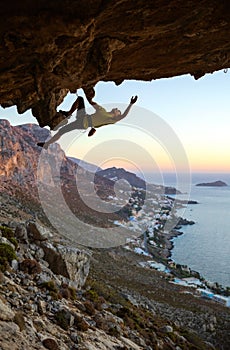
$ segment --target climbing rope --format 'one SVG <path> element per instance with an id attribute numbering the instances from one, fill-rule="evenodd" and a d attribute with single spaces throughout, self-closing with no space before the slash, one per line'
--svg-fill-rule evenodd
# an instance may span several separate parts
<path id="1" fill-rule="evenodd" d="M 228 68 L 226 68 L 225 70 L 224 68 L 224 73 L 227 73 L 228 72 Z"/>

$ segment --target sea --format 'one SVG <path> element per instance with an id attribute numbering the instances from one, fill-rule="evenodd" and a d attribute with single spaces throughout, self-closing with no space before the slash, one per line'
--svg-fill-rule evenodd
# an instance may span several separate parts
<path id="1" fill-rule="evenodd" d="M 189 266 L 192 269 L 199 272 L 205 279 L 212 282 L 216 282 L 224 287 L 230 287 L 230 174 L 224 173 L 192 173 L 190 180 L 185 177 L 185 181 L 190 182 L 190 184 L 178 180 L 176 175 L 171 173 L 165 173 L 163 176 L 163 185 L 175 187 L 183 193 L 177 197 L 180 199 L 187 199 L 189 193 L 189 198 L 198 202 L 198 204 L 188 204 L 185 209 L 178 210 L 178 214 L 187 219 L 195 221 L 194 225 L 183 226 L 181 230 L 183 234 L 173 239 L 174 245 L 171 258 L 177 263 Z M 196 186 L 196 184 L 217 181 L 218 179 L 224 182 L 229 186 L 221 187 L 202 187 Z M 149 182 L 154 183 L 154 174 L 147 174 L 144 178 Z M 182 192 L 186 189 L 188 191 Z"/>

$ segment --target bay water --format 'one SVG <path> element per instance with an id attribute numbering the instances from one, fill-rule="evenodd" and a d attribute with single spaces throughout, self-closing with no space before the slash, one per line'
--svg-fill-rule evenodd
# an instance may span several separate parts
<path id="1" fill-rule="evenodd" d="M 198 202 L 198 204 L 190 204 L 184 209 L 178 211 L 178 214 L 189 220 L 193 220 L 195 224 L 191 226 L 183 226 L 181 230 L 184 234 L 174 239 L 174 247 L 172 251 L 172 259 L 177 263 L 187 265 L 192 269 L 199 272 L 206 280 L 218 283 L 225 287 L 230 286 L 230 174 L 204 173 L 193 173 L 191 176 L 191 189 L 189 198 Z M 184 184 L 178 184 L 176 178 L 174 174 L 163 174 L 164 186 L 173 186 L 180 190 L 179 185 L 183 191 Z M 229 186 L 221 187 L 204 187 L 196 186 L 196 184 L 206 182 L 212 182 L 219 180 L 223 181 Z M 147 174 L 146 179 L 148 181 L 154 183 L 154 178 L 153 174 Z M 188 194 L 182 194 L 177 198 L 182 199 L 188 199 Z"/>

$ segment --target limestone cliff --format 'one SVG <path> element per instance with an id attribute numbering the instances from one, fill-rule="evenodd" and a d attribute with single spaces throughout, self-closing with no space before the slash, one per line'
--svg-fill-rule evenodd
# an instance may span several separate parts
<path id="1" fill-rule="evenodd" d="M 87 89 L 93 87 L 99 80 L 112 81 L 119 85 L 124 79 L 151 80 L 190 73 L 197 79 L 204 74 L 229 67 L 230 59 L 230 6 L 228 0 L 202 0 L 198 2 L 177 0 L 167 1 L 163 0 L 151 1 L 139 0 L 135 1 L 123 0 L 80 0 L 73 1 L 65 0 L 35 1 L 23 0 L 19 2 L 9 1 L 1 4 L 0 45 L 0 104 L 4 107 L 16 105 L 20 114 L 31 108 L 41 126 L 49 125 L 52 129 L 63 117 L 56 112 L 56 108 L 62 101 L 67 92 L 81 87 Z"/>
<path id="2" fill-rule="evenodd" d="M 36 187 L 37 175 L 37 170 L 40 152 L 41 152 L 41 148 L 36 145 L 36 142 L 46 140 L 50 133 L 47 129 L 43 129 L 34 124 L 26 124 L 19 126 L 11 126 L 7 120 L 0 120 L 0 186 L 4 181 L 25 188 L 29 186 Z M 53 147 L 57 150 L 53 153 L 55 157 L 63 157 L 67 174 L 73 174 L 74 167 L 63 154 L 63 152 L 57 143 Z M 41 170 L 46 172 L 51 171 L 50 167 L 46 167 Z"/>
<path id="3" fill-rule="evenodd" d="M 51 145 L 45 153 L 43 161 L 41 164 L 41 147 L 36 146 L 38 141 L 45 141 L 51 132 L 34 124 L 26 124 L 18 126 L 11 126 L 7 120 L 0 120 L 0 192 L 5 192 L 13 197 L 17 197 L 24 198 L 25 205 L 31 206 L 32 201 L 36 207 L 36 211 L 40 211 L 40 203 L 38 190 L 39 184 L 44 182 L 46 196 L 52 203 L 54 194 L 60 188 L 68 205 L 77 217 L 86 222 L 95 225 L 107 225 L 114 220 L 118 219 L 119 215 L 126 216 L 125 212 L 120 214 L 114 213 L 107 214 L 102 212 L 102 213 L 88 207 L 82 199 L 78 191 L 78 183 L 81 183 L 81 190 L 87 189 L 92 178 L 89 172 L 69 159 L 57 143 Z M 94 178 L 95 184 L 95 189 L 99 196 L 104 199 L 114 194 L 114 182 L 96 174 Z M 57 214 L 60 209 L 57 202 Z M 59 179 L 56 183 L 57 178 Z"/>

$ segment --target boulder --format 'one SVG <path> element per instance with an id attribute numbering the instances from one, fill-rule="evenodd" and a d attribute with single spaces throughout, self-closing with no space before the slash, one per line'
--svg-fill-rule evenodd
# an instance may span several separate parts
<path id="1" fill-rule="evenodd" d="M 43 300 L 38 300 L 37 305 L 38 307 L 38 311 L 40 315 L 44 315 L 46 312 L 46 305 L 47 305 L 45 301 Z"/>
<path id="2" fill-rule="evenodd" d="M 42 342 L 43 346 L 47 349 L 52 350 L 59 350 L 59 347 L 55 339 L 51 338 L 45 338 Z"/>
<path id="3" fill-rule="evenodd" d="M 18 262 L 15 258 L 13 261 L 12 259 L 11 266 L 14 271 L 17 271 L 19 266 Z"/>
<path id="4" fill-rule="evenodd" d="M 89 272 L 90 262 L 90 258 L 89 254 L 85 251 L 76 248 L 59 245 L 55 247 L 49 243 L 45 242 L 47 243 L 43 243 L 42 247 L 45 254 L 44 259 L 49 263 L 49 267 L 54 274 L 60 275 L 72 281 L 74 287 L 78 288 L 84 285 L 84 284 Z"/>
<path id="5" fill-rule="evenodd" d="M 172 326 L 168 325 L 166 325 L 162 327 L 161 330 L 163 333 L 172 333 L 173 331 L 173 330 Z"/>
<path id="6" fill-rule="evenodd" d="M 13 320 L 13 319 L 15 315 L 15 314 L 0 298 L 0 320 L 5 321 L 9 321 Z"/>
<path id="7" fill-rule="evenodd" d="M 74 323 L 75 319 L 73 314 L 66 308 L 62 308 L 55 314 L 55 318 L 58 325 L 65 330 L 67 330 L 74 325 Z"/>
<path id="8" fill-rule="evenodd" d="M 53 236 L 49 230 L 45 227 L 41 225 L 36 221 L 29 221 L 27 224 L 27 230 L 28 238 L 33 241 L 45 241 L 52 237 Z"/>
<path id="9" fill-rule="evenodd" d="M 27 230 L 25 226 L 26 225 L 20 224 L 16 226 L 15 232 L 15 236 L 18 240 L 23 241 L 27 241 L 28 239 Z"/>

